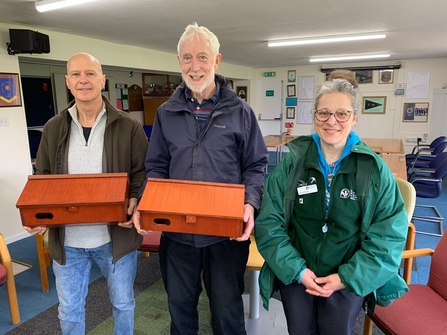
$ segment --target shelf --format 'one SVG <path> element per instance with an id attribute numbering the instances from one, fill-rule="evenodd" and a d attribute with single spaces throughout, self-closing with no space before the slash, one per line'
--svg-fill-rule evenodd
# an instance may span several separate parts
<path id="1" fill-rule="evenodd" d="M 178 75 L 154 74 L 152 73 L 142 73 L 143 91 L 143 96 L 162 97 L 169 97 L 175 90 L 179 86 L 182 81 L 182 76 Z"/>

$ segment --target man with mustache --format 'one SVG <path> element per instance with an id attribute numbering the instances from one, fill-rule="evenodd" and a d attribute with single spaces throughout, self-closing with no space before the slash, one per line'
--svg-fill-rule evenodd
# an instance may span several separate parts
<path id="1" fill-rule="evenodd" d="M 215 73 L 222 58 L 217 37 L 210 30 L 195 23 L 187 26 L 178 44 L 178 58 L 184 82 L 180 85 L 167 102 L 158 108 L 145 164 L 148 177 L 245 184 L 244 222 L 246 227 L 241 237 L 234 238 L 176 233 L 163 233 L 160 246 L 160 264 L 171 316 L 171 334 L 198 334 L 198 315 L 197 306 L 203 283 L 209 299 L 214 334 L 238 335 L 246 334 L 242 294 L 244 290 L 244 274 L 249 251 L 249 238 L 254 226 L 254 217 L 259 208 L 263 191 L 264 169 L 267 163 L 268 152 L 254 113 L 248 104 L 237 96 L 227 79 Z M 139 212 L 134 213 L 134 224 L 142 235 L 146 232 L 139 228 Z M 206 199 L 193 199 L 203 202 L 206 207 Z"/>

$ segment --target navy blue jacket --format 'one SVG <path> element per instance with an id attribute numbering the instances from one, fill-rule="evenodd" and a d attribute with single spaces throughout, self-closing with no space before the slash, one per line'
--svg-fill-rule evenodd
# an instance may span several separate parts
<path id="1" fill-rule="evenodd" d="M 257 211 L 260 207 L 263 191 L 265 167 L 268 161 L 268 152 L 254 112 L 245 101 L 237 97 L 226 78 L 216 74 L 215 80 L 220 83 L 220 98 L 205 128 L 201 130 L 195 115 L 188 106 L 186 99 L 186 86 L 184 81 L 167 101 L 158 108 L 151 136 L 150 143 L 145 162 L 147 177 L 203 181 L 226 183 L 241 184 L 245 185 L 245 203 L 251 204 Z M 203 236 L 193 242 L 194 237 L 183 234 L 176 234 L 170 233 L 166 235 L 180 242 L 191 243 L 198 246 L 208 245 L 223 239 Z"/>

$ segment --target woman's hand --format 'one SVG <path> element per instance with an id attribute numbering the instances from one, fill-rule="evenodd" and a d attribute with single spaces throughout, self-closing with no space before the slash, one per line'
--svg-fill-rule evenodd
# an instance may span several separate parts
<path id="1" fill-rule="evenodd" d="M 335 275 L 331 275 L 323 278 L 319 278 L 315 275 L 313 271 L 306 269 L 303 274 L 301 279 L 301 283 L 306 287 L 306 292 L 312 295 L 317 296 L 326 297 L 330 297 L 335 290 L 322 279 L 328 278 Z"/>

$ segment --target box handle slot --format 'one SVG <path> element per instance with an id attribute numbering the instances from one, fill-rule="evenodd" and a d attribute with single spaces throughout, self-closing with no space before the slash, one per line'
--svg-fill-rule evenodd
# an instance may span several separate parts
<path id="1" fill-rule="evenodd" d="M 35 218 L 39 220 L 50 220 L 54 218 L 54 215 L 52 213 L 48 212 L 45 212 L 41 213 L 37 213 L 35 214 Z"/>
<path id="2" fill-rule="evenodd" d="M 153 222 L 156 224 L 169 226 L 171 223 L 172 222 L 168 219 L 164 218 L 155 218 L 154 217 Z"/>

